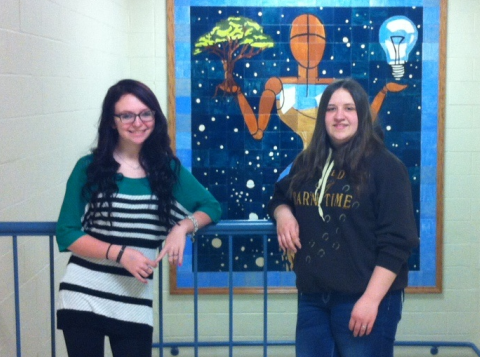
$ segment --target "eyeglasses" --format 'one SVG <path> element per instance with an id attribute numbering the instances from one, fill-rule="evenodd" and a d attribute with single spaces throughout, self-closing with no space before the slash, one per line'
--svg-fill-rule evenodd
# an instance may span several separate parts
<path id="1" fill-rule="evenodd" d="M 136 114 L 129 112 L 122 113 L 118 114 L 114 114 L 114 117 L 118 117 L 123 124 L 131 124 L 135 121 L 138 116 L 143 123 L 154 121 L 155 117 L 155 112 L 151 110 L 146 110 L 138 114 Z"/>

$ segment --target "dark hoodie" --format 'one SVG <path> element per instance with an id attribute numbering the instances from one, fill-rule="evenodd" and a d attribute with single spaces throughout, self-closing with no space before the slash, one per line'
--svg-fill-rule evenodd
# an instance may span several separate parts
<path id="1" fill-rule="evenodd" d="M 334 165 L 328 176 L 324 191 L 321 196 L 321 210 L 318 206 L 319 191 L 315 195 L 317 181 L 311 181 L 304 184 L 290 198 L 287 194 L 292 176 L 295 172 L 295 166 L 289 174 L 276 184 L 273 197 L 268 207 L 271 218 L 276 207 L 281 204 L 286 204 L 291 207 L 300 227 L 300 239 L 302 247 L 295 256 L 294 269 L 297 278 L 296 283 L 298 290 L 305 293 L 314 293 L 326 291 L 334 291 L 348 293 L 361 293 L 365 291 L 375 266 L 380 266 L 398 274 L 390 290 L 404 289 L 408 283 L 408 259 L 413 248 L 418 246 L 419 240 L 414 216 L 411 189 L 408 173 L 403 163 L 385 148 L 373 153 L 367 160 L 368 180 L 358 194 L 351 185 L 343 170 L 338 170 Z"/>

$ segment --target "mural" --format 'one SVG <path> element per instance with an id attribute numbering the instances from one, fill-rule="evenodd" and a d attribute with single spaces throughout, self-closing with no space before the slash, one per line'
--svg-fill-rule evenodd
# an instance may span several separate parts
<path id="1" fill-rule="evenodd" d="M 405 53 L 404 45 L 408 42 L 413 47 L 403 34 L 410 30 L 411 24 L 408 17 L 397 15 L 383 19 L 371 8 L 349 9 L 340 14 L 332 9 L 301 9 L 286 12 L 283 8 L 270 9 L 256 8 L 248 9 L 254 19 L 238 16 L 246 11 L 242 8 L 230 8 L 215 15 L 211 8 L 193 7 L 191 11 L 191 38 L 209 25 L 213 28 L 193 42 L 192 59 L 192 127 L 193 159 L 193 172 L 222 202 L 228 219 L 268 218 L 265 207 L 271 195 L 274 182 L 288 170 L 291 163 L 281 157 L 292 159 L 309 144 L 316 121 L 316 112 L 323 89 L 337 77 L 352 76 L 360 78 L 370 93 L 380 87 L 372 102 L 372 110 L 376 119 L 389 92 L 406 92 L 401 97 L 402 102 L 409 94 L 417 92 L 415 78 L 420 78 L 421 51 L 411 58 L 413 70 L 408 70 L 409 80 L 400 81 L 402 76 L 392 77 L 390 62 L 404 69 L 405 61 L 400 65 L 395 56 Z M 383 114 L 385 123 L 391 118 L 414 126 L 416 137 L 411 137 L 405 142 L 400 142 L 397 135 L 405 134 L 404 126 L 389 125 L 385 140 L 392 141 L 394 151 L 403 159 L 400 146 L 408 145 L 415 150 L 413 162 L 409 163 L 412 170 L 420 165 L 420 96 L 417 96 L 417 107 L 406 113 L 402 107 L 393 108 Z M 422 18 L 422 9 L 400 9 L 397 13 L 406 14 L 417 20 Z M 349 25 L 355 13 L 367 15 L 364 21 L 354 26 Z M 331 70 L 322 70 L 322 61 L 326 51 Z M 220 268 L 209 259 L 209 270 L 216 271 Z M 371 66 L 365 72 L 358 74 L 355 67 Z M 382 49 L 384 45 L 393 55 L 387 59 Z M 282 23 L 270 24 L 268 18 L 283 19 Z M 323 18 L 327 24 L 329 20 L 334 23 L 326 26 L 319 17 Z M 335 36 L 335 30 L 342 32 L 341 38 Z M 292 143 L 283 143 L 285 135 Z M 231 131 L 227 129 L 229 125 L 237 126 Z M 371 22 L 372 17 L 377 18 L 378 23 Z M 355 40 L 357 36 L 363 37 L 361 41 Z M 225 179 L 219 180 L 224 172 Z"/>
<path id="2" fill-rule="evenodd" d="M 436 136 L 425 135 L 425 128 L 437 132 L 431 121 L 437 118 L 425 116 L 424 99 L 438 96 L 435 78 L 430 77 L 432 70 L 425 62 L 431 54 L 424 51 L 424 31 L 432 32 L 430 21 L 423 6 L 362 7 L 338 6 L 217 6 L 213 3 L 195 6 L 196 0 L 191 0 L 188 6 L 179 5 L 176 9 L 177 36 L 176 49 L 176 92 L 189 94 L 177 100 L 177 153 L 197 177 L 221 202 L 224 212 L 223 219 L 268 219 L 266 206 L 273 192 L 273 184 L 287 172 L 296 155 L 309 144 L 316 118 L 316 111 L 324 88 L 336 78 L 353 77 L 363 85 L 370 97 L 372 111 L 382 127 L 386 145 L 408 168 L 412 184 L 416 217 L 422 242 L 432 240 L 430 247 L 435 247 L 435 230 L 422 231 L 437 218 L 428 197 L 433 172 L 425 170 L 425 164 L 436 166 L 436 158 L 424 148 L 436 148 Z M 199 271 L 221 272 L 226 270 L 228 245 L 223 237 L 202 241 L 199 251 Z M 263 267 L 258 258 L 264 255 L 256 240 L 246 236 L 234 241 L 235 262 L 234 270 L 240 272 L 260 271 Z M 269 271 L 289 271 L 289 264 L 279 253 L 275 237 L 269 237 Z M 421 248 L 411 257 L 410 270 L 422 272 Z M 424 79 L 433 80 L 431 91 Z M 438 57 L 435 61 L 438 76 Z"/>

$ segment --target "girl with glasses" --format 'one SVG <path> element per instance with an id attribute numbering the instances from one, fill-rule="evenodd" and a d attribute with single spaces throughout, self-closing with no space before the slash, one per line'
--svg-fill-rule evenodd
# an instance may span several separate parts
<path id="1" fill-rule="evenodd" d="M 187 233 L 193 235 L 200 228 L 221 218 L 220 204 L 181 164 L 170 148 L 167 121 L 153 92 L 143 83 L 133 80 L 122 80 L 111 87 L 104 98 L 98 130 L 97 145 L 89 155 L 80 158 L 69 178 L 57 225 L 57 241 L 60 251 L 72 253 L 60 286 L 57 315 L 57 327 L 63 331 L 69 356 L 104 357 L 104 340 L 107 335 L 114 356 L 151 356 L 153 324 L 153 271 L 165 256 L 171 265 L 182 265 Z"/>

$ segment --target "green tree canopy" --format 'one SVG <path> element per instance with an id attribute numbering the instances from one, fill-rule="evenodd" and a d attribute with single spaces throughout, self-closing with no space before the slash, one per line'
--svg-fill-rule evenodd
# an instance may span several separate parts
<path id="1" fill-rule="evenodd" d="M 275 46 L 271 37 L 263 32 L 263 27 L 256 22 L 246 17 L 230 17 L 225 20 L 218 22 L 214 28 L 208 33 L 201 36 L 195 44 L 194 56 L 205 51 L 210 51 L 222 57 L 224 53 L 229 53 L 233 56 L 235 51 L 241 51 L 236 55 L 243 55 L 245 58 L 248 52 L 250 57 L 257 54 L 263 50 Z"/>
<path id="2" fill-rule="evenodd" d="M 219 21 L 210 32 L 201 36 L 196 42 L 193 54 L 197 55 L 203 52 L 211 53 L 219 57 L 222 62 L 225 80 L 217 87 L 227 93 L 235 93 L 239 88 L 233 78 L 233 72 L 236 62 L 242 59 L 254 57 L 266 49 L 274 46 L 274 42 L 272 38 L 263 32 L 263 27 L 256 22 L 246 17 L 230 17 L 225 20 Z"/>

